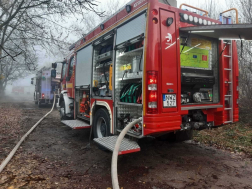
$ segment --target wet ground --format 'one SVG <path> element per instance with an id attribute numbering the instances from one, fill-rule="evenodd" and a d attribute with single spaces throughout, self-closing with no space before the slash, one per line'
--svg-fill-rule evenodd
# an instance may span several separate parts
<path id="1" fill-rule="evenodd" d="M 88 140 L 90 130 L 72 130 L 64 125 L 59 120 L 59 113 L 55 109 L 35 130 L 26 140 L 22 145 L 15 156 L 0 175 L 0 188 L 68 188 L 112 188 L 110 170 L 112 153 L 102 151 L 91 141 L 91 149 L 85 148 L 89 142 Z M 118 162 L 118 170 L 120 187 L 127 189 L 135 188 L 139 189 L 144 188 L 158 189 L 179 188 L 243 188 L 247 189 L 252 188 L 252 163 L 251 159 L 245 156 L 207 147 L 190 142 L 184 143 L 169 143 L 148 138 L 139 141 L 141 148 L 140 152 L 120 156 Z M 6 142 L 9 138 L 5 136 L 5 142 L 0 144 L 0 162 L 4 159 L 14 146 L 20 136 L 30 129 L 40 118 L 50 110 L 51 107 L 39 108 L 29 100 L 20 102 L 15 102 L 14 107 L 22 112 L 20 120 L 20 129 L 19 136 Z M 13 101 L 0 101 L 0 106 L 8 107 Z"/>

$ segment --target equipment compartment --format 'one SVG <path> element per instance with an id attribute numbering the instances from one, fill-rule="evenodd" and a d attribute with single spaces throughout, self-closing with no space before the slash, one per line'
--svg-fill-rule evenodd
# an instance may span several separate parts
<path id="1" fill-rule="evenodd" d="M 104 51 L 103 48 L 105 49 L 106 47 L 110 49 L 107 49 L 112 51 L 108 51 L 104 53 L 97 56 L 96 59 L 96 63 L 99 63 L 103 61 L 107 60 L 111 61 L 112 59 L 113 51 L 111 50 L 112 46 L 110 45 L 103 47 L 102 48 L 100 51 Z"/>
<path id="2" fill-rule="evenodd" d="M 135 38 L 124 43 L 117 47 L 116 55 L 115 74 L 115 92 L 116 114 L 116 120 L 117 130 L 122 130 L 127 124 L 140 117 L 142 117 L 142 113 L 143 109 L 142 104 L 142 88 L 143 66 L 143 44 L 144 46 L 143 36 Z M 142 124 L 137 124 L 127 133 L 136 136 L 142 136 Z"/>
<path id="3" fill-rule="evenodd" d="M 76 96 L 75 100 L 76 106 L 76 114 L 78 118 L 83 118 L 81 119 L 89 120 L 90 118 L 90 89 L 88 85 L 86 88 L 76 88 Z"/>
<path id="4" fill-rule="evenodd" d="M 93 44 L 94 48 L 93 57 L 93 84 L 92 91 L 93 96 L 98 97 L 111 97 L 112 95 L 112 70 L 113 50 L 113 45 L 114 39 L 113 34 L 110 34 L 103 37 L 98 40 Z"/>
<path id="5" fill-rule="evenodd" d="M 208 104 L 219 103 L 219 68 L 218 45 L 218 41 L 215 39 L 200 36 L 191 34 L 190 35 L 181 33 L 180 38 L 181 43 L 180 46 L 181 73 L 181 104 L 185 105 Z"/>
<path id="6" fill-rule="evenodd" d="M 118 107 L 117 105 L 116 112 L 117 118 L 116 120 L 117 130 L 120 131 L 124 129 L 128 124 L 136 119 L 137 119 L 142 116 L 142 106 L 133 106 L 123 105 L 119 105 Z M 137 136 L 141 136 L 142 134 L 142 129 L 143 131 L 142 124 L 140 123 L 132 127 L 129 131 L 129 133 Z"/>

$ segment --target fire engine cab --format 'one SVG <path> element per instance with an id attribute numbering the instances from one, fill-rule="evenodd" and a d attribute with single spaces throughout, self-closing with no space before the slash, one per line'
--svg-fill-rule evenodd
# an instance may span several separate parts
<path id="1" fill-rule="evenodd" d="M 70 54 L 63 62 L 61 85 L 61 92 L 59 102 L 61 119 L 63 123 L 75 129 L 90 128 L 96 142 L 106 148 L 112 150 L 118 135 L 129 123 L 140 117 L 144 121 L 133 126 L 127 133 L 129 137 L 124 139 L 120 151 L 120 155 L 141 150 L 136 142 L 128 139 L 139 139 L 149 135 L 156 136 L 170 137 L 174 139 L 187 140 L 191 138 L 193 129 L 198 130 L 232 123 L 239 121 L 238 96 L 238 58 L 236 40 L 251 40 L 252 24 L 238 24 L 238 18 L 235 24 L 231 18 L 226 15 L 227 10 L 221 14 L 219 21 L 208 17 L 208 12 L 185 4 L 178 9 L 176 0 L 133 0 L 70 47 Z M 197 13 L 186 10 L 187 7 L 193 8 Z"/>

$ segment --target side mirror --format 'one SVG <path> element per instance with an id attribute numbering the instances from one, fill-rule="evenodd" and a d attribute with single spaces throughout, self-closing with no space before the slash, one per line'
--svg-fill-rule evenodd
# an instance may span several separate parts
<path id="1" fill-rule="evenodd" d="M 70 81 L 70 76 L 67 76 L 66 79 L 66 81 Z"/>
<path id="2" fill-rule="evenodd" d="M 52 63 L 52 68 L 56 69 L 57 67 L 57 63 Z"/>
<path id="3" fill-rule="evenodd" d="M 52 78 L 56 78 L 56 70 L 52 69 L 54 70 L 51 70 L 51 76 Z"/>

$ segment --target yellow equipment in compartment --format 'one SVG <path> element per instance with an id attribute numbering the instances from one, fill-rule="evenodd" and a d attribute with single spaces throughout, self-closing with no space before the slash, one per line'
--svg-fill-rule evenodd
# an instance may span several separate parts
<path id="1" fill-rule="evenodd" d="M 112 90 L 112 77 L 113 69 L 112 64 L 110 64 L 109 73 L 109 90 L 113 91 Z"/>
<path id="2" fill-rule="evenodd" d="M 94 87 L 98 87 L 98 80 L 93 80 L 93 85 Z"/>
<path id="3" fill-rule="evenodd" d="M 123 70 L 131 70 L 132 69 L 131 64 L 130 62 L 129 64 L 127 64 L 123 65 Z"/>

